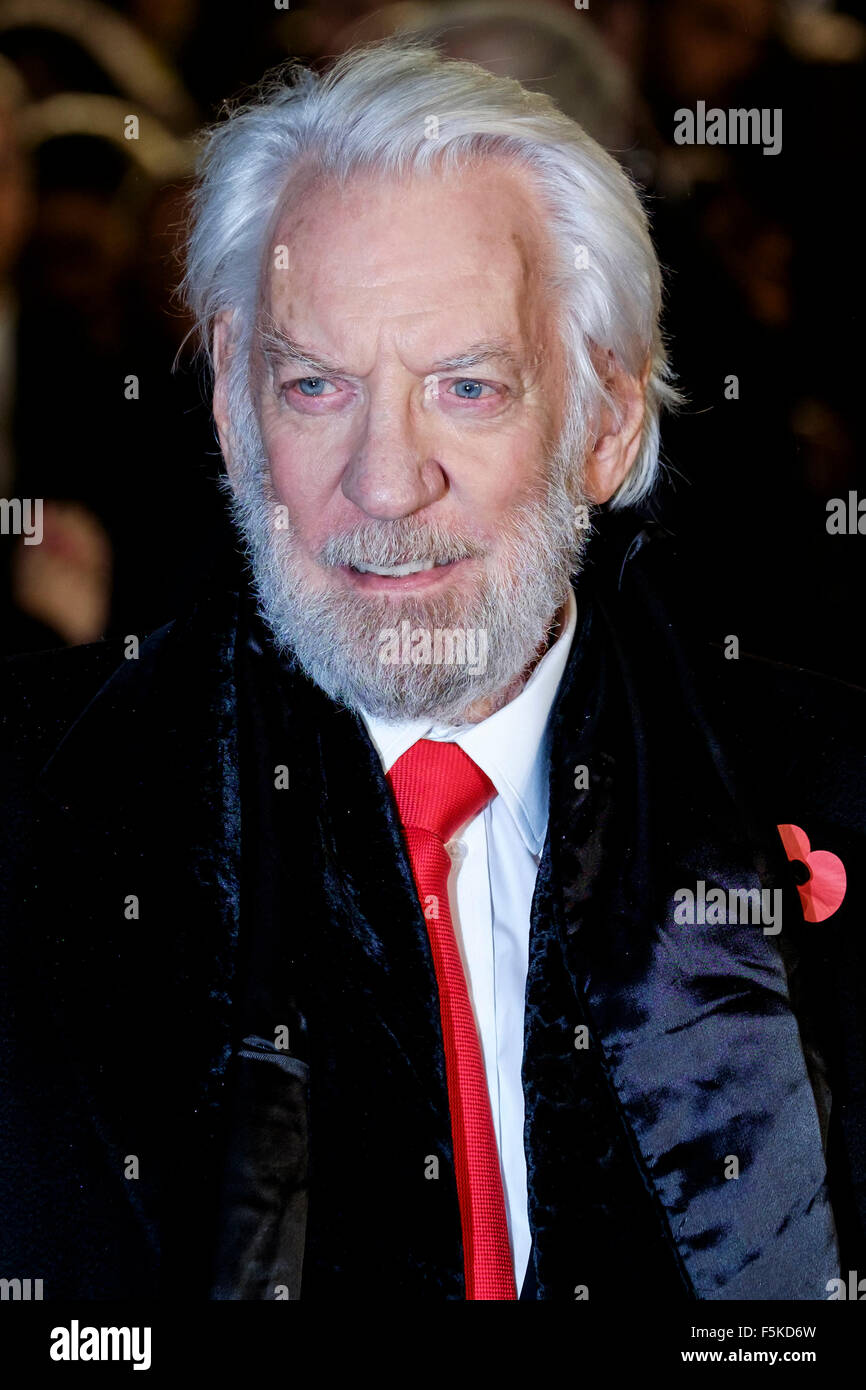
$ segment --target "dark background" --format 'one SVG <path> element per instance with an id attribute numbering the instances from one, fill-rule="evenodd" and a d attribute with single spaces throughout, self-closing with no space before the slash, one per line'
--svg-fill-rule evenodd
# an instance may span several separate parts
<path id="1" fill-rule="evenodd" d="M 0 0 L 0 497 L 45 498 L 45 538 L 39 547 L 0 537 L 0 648 L 6 653 L 151 630 L 170 619 L 232 538 L 215 481 L 221 462 L 184 312 L 173 297 L 196 131 L 272 66 L 294 56 L 318 64 L 352 44 L 404 26 L 443 36 L 445 49 L 544 88 L 622 160 L 644 190 L 668 286 L 665 327 L 687 408 L 662 427 L 667 483 L 653 507 L 680 543 L 679 583 L 697 629 L 710 640 L 737 634 L 741 648 L 866 684 L 859 586 L 862 539 L 827 532 L 827 501 L 866 491 L 863 475 L 861 119 L 866 23 L 863 3 L 825 4 L 776 0 L 590 0 L 586 11 L 565 2 L 370 5 L 316 0 L 281 10 L 273 0 L 13 0 Z M 782 108 L 782 152 L 768 157 L 760 147 L 682 147 L 673 143 L 674 111 L 702 100 L 709 106 Z M 140 116 L 140 140 L 123 139 L 124 116 Z M 725 400 L 725 379 L 738 378 L 739 399 Z M 139 399 L 126 399 L 125 383 L 137 376 Z"/>

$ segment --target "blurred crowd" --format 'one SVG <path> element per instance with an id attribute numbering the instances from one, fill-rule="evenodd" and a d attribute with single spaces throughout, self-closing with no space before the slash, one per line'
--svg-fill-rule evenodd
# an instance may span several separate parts
<path id="1" fill-rule="evenodd" d="M 187 319 L 175 293 L 197 131 L 269 68 L 292 57 L 319 64 L 354 44 L 402 30 L 423 34 L 446 49 L 548 93 L 624 164 L 644 191 L 668 285 L 664 325 L 687 406 L 662 427 L 667 484 L 652 509 L 679 541 L 684 596 L 708 639 L 736 634 L 745 649 L 866 684 L 858 607 L 858 536 L 827 533 L 827 502 L 866 489 L 862 466 L 858 164 L 866 26 L 863 4 L 797 0 L 484 0 L 376 5 L 364 0 L 127 0 L 0 0 L 0 498 L 44 498 L 42 543 L 0 535 L 0 649 L 7 653 L 153 630 L 171 619 L 233 537 L 218 487 L 219 453 Z M 782 148 L 770 156 L 758 145 L 681 145 L 674 138 L 678 109 L 710 107 L 782 110 Z"/>

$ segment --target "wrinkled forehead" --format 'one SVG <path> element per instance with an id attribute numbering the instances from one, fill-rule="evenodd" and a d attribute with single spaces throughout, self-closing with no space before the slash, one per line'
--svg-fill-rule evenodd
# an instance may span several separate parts
<path id="1" fill-rule="evenodd" d="M 535 338 L 549 307 L 548 276 L 554 249 L 540 200 L 522 171 L 500 159 L 485 159 L 447 172 L 437 168 L 399 178 L 367 173 L 354 175 L 343 183 L 310 173 L 290 182 L 273 217 L 262 261 L 260 312 L 304 335 L 317 329 L 340 336 L 342 318 L 353 332 L 374 319 L 405 326 L 451 315 L 475 315 L 478 330 Z"/>

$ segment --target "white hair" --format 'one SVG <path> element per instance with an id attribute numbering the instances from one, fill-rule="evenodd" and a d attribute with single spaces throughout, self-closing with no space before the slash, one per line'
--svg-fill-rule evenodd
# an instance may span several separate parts
<path id="1" fill-rule="evenodd" d="M 217 315 L 231 311 L 232 373 L 249 372 L 268 238 L 294 178 L 320 175 L 340 183 L 361 172 L 402 179 L 414 171 L 447 171 L 483 157 L 500 157 L 524 170 L 540 204 L 554 252 L 546 277 L 566 353 L 570 386 L 561 446 L 574 462 L 577 483 L 604 404 L 618 416 L 619 404 L 599 374 L 599 351 L 611 353 L 621 368 L 636 378 L 649 365 L 642 435 L 636 461 L 609 505 L 632 505 L 650 493 L 659 468 L 659 410 L 678 403 L 659 322 L 662 294 L 661 273 L 638 190 L 619 163 L 547 97 L 468 62 L 446 59 L 434 48 L 400 36 L 347 52 L 321 76 L 294 62 L 265 76 L 253 99 L 228 108 L 226 118 L 204 132 L 192 199 L 185 273 L 180 288 L 193 315 L 203 352 L 212 367 L 212 328 Z"/>

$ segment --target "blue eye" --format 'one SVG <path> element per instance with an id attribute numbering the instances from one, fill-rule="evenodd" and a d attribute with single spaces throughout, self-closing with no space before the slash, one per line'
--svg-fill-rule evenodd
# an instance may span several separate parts
<path id="1" fill-rule="evenodd" d="M 296 384 L 303 395 L 314 397 L 320 396 L 326 383 L 324 378 L 317 377 L 310 377 L 299 380 Z"/>
<path id="2" fill-rule="evenodd" d="M 463 399 L 478 399 L 483 389 L 483 383 L 476 381 L 467 379 L 456 383 L 455 386 L 456 393 Z"/>

